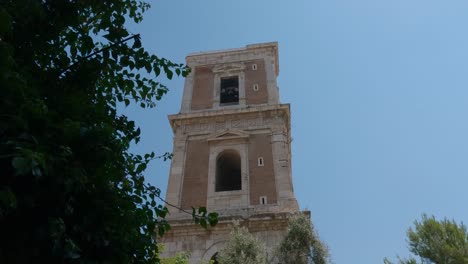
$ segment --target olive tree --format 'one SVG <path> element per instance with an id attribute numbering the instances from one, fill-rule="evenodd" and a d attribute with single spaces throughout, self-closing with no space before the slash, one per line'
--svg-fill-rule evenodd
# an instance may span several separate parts
<path id="1" fill-rule="evenodd" d="M 418 257 L 412 257 L 408 259 L 404 259 L 398 258 L 398 264 L 461 264 L 468 263 L 468 235 L 466 227 L 463 223 L 459 224 L 453 220 L 446 219 L 438 220 L 433 216 L 429 217 L 423 214 L 421 221 L 414 221 L 414 227 L 409 228 L 407 232 L 410 253 L 411 252 Z M 384 263 L 391 264 L 390 260 L 384 258 Z"/>
<path id="2" fill-rule="evenodd" d="M 267 263 L 266 256 L 266 249 L 264 244 L 250 233 L 246 227 L 241 227 L 238 223 L 234 223 L 227 242 L 226 244 L 217 256 L 217 259 L 220 264 L 263 264 Z"/>
<path id="3" fill-rule="evenodd" d="M 327 246 L 322 242 L 314 229 L 309 217 L 302 213 L 298 213 L 290 218 L 289 221 L 287 233 L 276 250 L 276 256 L 281 264 L 305 264 L 309 263 L 316 264 L 325 264 L 329 262 L 329 254 Z"/>

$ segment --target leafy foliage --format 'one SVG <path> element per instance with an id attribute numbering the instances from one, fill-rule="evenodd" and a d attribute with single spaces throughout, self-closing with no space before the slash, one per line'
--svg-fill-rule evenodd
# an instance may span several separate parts
<path id="1" fill-rule="evenodd" d="M 308 263 L 319 264 L 324 264 L 328 263 L 329 255 L 327 247 L 319 238 L 317 234 L 314 230 L 309 218 L 303 214 L 297 214 L 290 218 L 289 223 L 288 230 L 286 235 L 275 252 L 280 263 L 287 264 L 304 264 Z"/>
<path id="2" fill-rule="evenodd" d="M 174 257 L 166 258 L 161 259 L 161 264 L 188 264 L 190 255 L 186 252 L 178 252 Z"/>
<path id="3" fill-rule="evenodd" d="M 186 252 L 178 252 L 174 257 L 164 258 L 161 259 L 161 264 L 188 264 L 189 262 L 190 254 L 189 254 Z M 197 264 L 214 264 L 214 261 L 210 260 L 211 261 L 202 261 Z"/>
<path id="4" fill-rule="evenodd" d="M 238 223 L 234 223 L 229 239 L 227 243 L 224 247 L 219 253 L 217 257 L 219 264 L 262 264 L 267 263 L 266 256 L 266 250 L 264 244 L 253 236 L 245 227 L 240 227 Z"/>
<path id="5" fill-rule="evenodd" d="M 196 208 L 192 208 L 192 219 L 193 217 L 195 223 L 200 225 L 204 228 L 207 228 L 209 224 L 210 225 L 213 226 L 217 224 L 218 222 L 218 213 L 216 212 L 212 212 L 208 213 L 206 208 L 205 207 L 201 207 L 197 209 Z"/>
<path id="6" fill-rule="evenodd" d="M 422 264 L 429 264 L 433 263 L 438 264 L 459 264 L 468 263 L 468 235 L 466 227 L 463 223 L 459 224 L 452 220 L 445 219 L 440 221 L 436 220 L 434 216 L 430 217 L 423 215 L 421 221 L 414 221 L 414 228 L 410 228 L 407 233 L 408 236 L 409 248 L 412 253 L 419 257 Z M 400 259 L 399 257 L 398 263 L 403 264 L 417 264 L 418 262 L 415 258 L 407 259 Z M 386 259 L 385 258 L 384 263 L 389 264 L 393 263 Z"/>
<path id="7" fill-rule="evenodd" d="M 171 257 L 162 258 L 161 260 L 161 264 L 188 264 L 190 259 L 190 254 L 187 252 L 183 251 L 182 252 L 178 252 L 175 256 Z M 163 252 L 165 249 L 165 245 L 163 244 L 159 244 L 158 246 L 159 252 Z M 214 261 L 210 260 L 211 261 L 202 261 L 197 264 L 214 264 Z"/>
<path id="8" fill-rule="evenodd" d="M 0 170 L 0 263 L 153 263 L 158 260 L 157 247 L 154 243 L 156 232 L 161 235 L 171 227 L 164 219 L 169 210 L 156 202 L 161 192 L 156 187 L 145 184 L 143 173 L 150 161 L 157 158 L 170 159 L 170 153 L 158 156 L 154 153 L 136 155 L 129 152 L 129 146 L 140 141 L 140 130 L 135 123 L 117 112 L 117 105 L 134 103 L 143 108 L 154 106 L 169 89 L 154 79 L 162 73 L 170 80 L 174 75 L 186 76 L 190 71 L 187 67 L 149 53 L 143 48 L 139 35 L 131 35 L 125 26 L 126 19 L 138 23 L 142 21 L 144 11 L 149 8 L 149 4 L 138 0 L 2 0 L 0 7 Z M 208 217 L 208 224 L 214 220 Z"/>

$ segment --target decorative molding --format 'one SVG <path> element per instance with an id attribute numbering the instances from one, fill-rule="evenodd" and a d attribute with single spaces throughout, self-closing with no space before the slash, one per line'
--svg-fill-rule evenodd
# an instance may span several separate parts
<path id="1" fill-rule="evenodd" d="M 253 122 L 249 125 L 257 125 L 261 122 L 263 126 L 267 125 L 278 125 L 283 124 L 289 126 L 290 118 L 290 111 L 289 104 L 281 104 L 277 105 L 259 105 L 254 107 L 234 108 L 227 108 L 210 111 L 204 111 L 169 115 L 168 118 L 174 133 L 181 127 L 194 125 L 195 130 L 199 131 L 203 130 L 204 125 L 208 131 L 213 131 L 213 125 L 216 131 L 233 127 L 234 128 L 241 128 L 248 127 L 248 124 L 243 122 L 235 121 L 233 126 L 231 126 L 231 120 L 250 120 L 247 122 Z M 258 120 L 261 119 L 262 121 L 252 121 L 254 119 Z M 187 127 L 182 129 L 187 132 Z M 195 127 L 196 126 L 200 126 L 200 128 Z"/>
<path id="2" fill-rule="evenodd" d="M 225 64 L 217 65 L 211 70 L 215 73 L 221 74 L 220 73 L 238 72 L 242 71 L 245 69 L 245 65 L 242 63 L 228 63 L 230 64 Z"/>
<path id="3" fill-rule="evenodd" d="M 207 133 L 218 132 L 220 133 L 229 129 L 234 130 L 258 129 L 269 128 L 282 127 L 286 125 L 283 119 L 279 117 L 271 117 L 267 118 L 255 117 L 247 118 L 233 117 L 232 119 L 228 119 L 223 122 L 216 121 L 210 122 L 206 120 L 187 120 L 180 125 L 183 129 L 183 133 L 196 133 L 203 132 Z"/>
<path id="4" fill-rule="evenodd" d="M 219 132 L 212 135 L 206 140 L 209 141 L 214 141 L 225 140 L 240 139 L 247 140 L 249 136 L 249 134 L 244 131 L 238 130 L 225 130 L 220 132 Z"/>

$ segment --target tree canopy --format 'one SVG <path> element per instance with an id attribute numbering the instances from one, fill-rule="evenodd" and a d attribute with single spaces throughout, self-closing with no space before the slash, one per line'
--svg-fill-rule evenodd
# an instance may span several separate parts
<path id="1" fill-rule="evenodd" d="M 230 234 L 229 239 L 226 244 L 223 248 L 218 254 L 217 259 L 220 264 L 267 264 L 266 253 L 266 249 L 264 244 L 250 233 L 249 232 L 246 227 L 239 226 L 239 223 L 234 223 Z"/>
<path id="2" fill-rule="evenodd" d="M 421 264 L 461 264 L 468 263 L 468 235 L 466 227 L 463 223 L 458 224 L 453 220 L 444 219 L 439 221 L 434 216 L 430 217 L 423 215 L 421 221 L 415 221 L 414 226 L 407 231 L 409 250 L 419 258 Z M 398 264 L 418 264 L 417 258 L 404 259 L 399 258 Z M 391 264 L 389 260 L 385 258 L 384 263 Z"/>
<path id="3" fill-rule="evenodd" d="M 276 254 L 280 263 L 286 264 L 290 263 L 293 264 L 305 264 L 309 263 L 316 264 L 325 264 L 329 262 L 329 252 L 327 246 L 322 242 L 314 229 L 309 217 L 304 214 L 297 214 L 292 217 L 289 220 L 288 230 L 286 236 L 284 237 L 276 251 Z"/>
<path id="4" fill-rule="evenodd" d="M 302 213 L 298 213 L 290 216 L 288 220 L 288 227 L 287 231 L 277 247 L 268 249 L 262 241 L 256 238 L 250 233 L 246 227 L 239 226 L 239 223 L 234 223 L 229 239 L 217 256 L 217 260 L 221 264 L 249 263 L 254 264 L 272 263 L 290 264 L 325 264 L 329 263 L 329 254 L 327 246 L 322 242 L 313 227 L 308 216 Z"/>
<path id="5" fill-rule="evenodd" d="M 126 21 L 141 22 L 149 4 L 138 0 L 1 0 L 0 8 L 0 263 L 153 263 L 158 260 L 157 247 L 154 242 L 156 233 L 162 234 L 170 228 L 164 218 L 168 210 L 157 201 L 160 193 L 156 187 L 147 184 L 142 173 L 150 161 L 157 158 L 170 159 L 170 153 L 137 155 L 129 151 L 130 145 L 140 140 L 140 130 L 135 123 L 117 111 L 117 106 L 134 103 L 143 108 L 153 108 L 169 88 L 155 80 L 161 73 L 169 79 L 176 75 L 186 76 L 190 71 L 187 67 L 149 53 L 142 45 L 139 35 L 132 35 L 126 27 Z M 206 226 L 207 221 L 213 223 L 216 219 L 202 210 L 203 215 L 196 220 Z"/>

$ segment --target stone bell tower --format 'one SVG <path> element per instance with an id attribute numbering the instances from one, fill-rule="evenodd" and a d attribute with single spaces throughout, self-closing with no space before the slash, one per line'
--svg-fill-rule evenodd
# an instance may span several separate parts
<path id="1" fill-rule="evenodd" d="M 274 43 L 248 45 L 243 48 L 196 53 L 187 56 L 186 63 L 193 70 L 186 79 L 180 113 L 168 117 L 174 133 L 174 148 L 166 199 L 168 203 L 191 212 L 192 208 L 205 207 L 211 212 L 216 210 L 220 215 L 220 222 L 216 227 L 206 230 L 192 223 L 190 214 L 171 207 L 169 219 L 172 229 L 161 241 L 167 246 L 164 255 L 171 256 L 178 252 L 185 251 L 191 254 L 190 264 L 212 259 L 228 238 L 229 224 L 236 219 L 252 233 L 266 243 L 267 247 L 273 248 L 280 240 L 287 227 L 287 217 L 299 210 L 293 191 L 291 168 L 291 160 L 290 109 L 289 104 L 280 104 L 276 78 L 279 72 L 278 57 L 278 44 Z"/>

